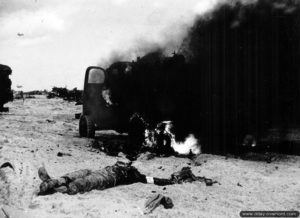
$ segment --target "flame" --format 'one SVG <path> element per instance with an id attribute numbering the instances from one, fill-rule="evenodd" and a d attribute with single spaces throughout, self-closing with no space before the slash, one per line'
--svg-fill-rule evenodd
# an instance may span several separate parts
<path id="1" fill-rule="evenodd" d="M 172 136 L 171 139 L 171 145 L 173 149 L 177 152 L 181 154 L 188 154 L 191 152 L 194 154 L 200 154 L 201 152 L 201 146 L 199 142 L 195 137 L 193 134 L 189 134 L 189 136 L 185 138 L 185 141 L 183 142 L 178 142 L 175 140 L 175 136 L 171 131 L 171 130 L 173 126 L 171 121 L 164 121 L 164 122 L 166 125 L 165 131 Z"/>
<path id="2" fill-rule="evenodd" d="M 171 140 L 171 144 L 170 145 L 174 150 L 175 151 L 180 154 L 190 154 L 188 153 L 196 154 L 200 154 L 201 152 L 201 146 L 199 142 L 195 137 L 193 134 L 189 134 L 188 137 L 186 137 L 184 142 L 179 142 L 175 140 L 175 135 L 172 131 L 173 125 L 171 121 L 164 121 L 160 123 L 159 122 L 158 127 L 153 130 L 147 129 L 145 131 L 145 141 L 144 145 L 148 147 L 155 147 L 157 142 L 157 139 L 155 135 L 160 133 L 161 130 L 162 132 L 161 125 L 163 125 L 163 134 L 165 134 L 169 136 Z"/>
<path id="3" fill-rule="evenodd" d="M 181 154 L 187 154 L 191 152 L 194 154 L 199 154 L 201 153 L 201 149 L 200 145 L 198 141 L 193 134 L 190 134 L 185 140 L 184 142 L 176 142 L 175 137 L 172 138 L 171 145 L 175 151 Z"/>
<path id="4" fill-rule="evenodd" d="M 113 102 L 111 100 L 111 91 L 109 89 L 106 89 L 102 90 L 102 96 L 105 101 L 107 105 L 113 105 Z"/>

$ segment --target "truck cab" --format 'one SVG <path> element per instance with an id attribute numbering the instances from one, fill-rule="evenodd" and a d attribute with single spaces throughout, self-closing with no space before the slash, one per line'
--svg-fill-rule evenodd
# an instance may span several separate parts
<path id="1" fill-rule="evenodd" d="M 114 130 L 120 133 L 129 133 L 131 129 L 131 118 L 137 114 L 146 121 L 148 125 L 153 127 L 158 123 L 164 120 L 173 120 L 177 119 L 175 111 L 178 115 L 179 108 L 184 107 L 184 99 L 187 92 L 181 90 L 181 74 L 172 74 L 173 70 L 165 71 L 170 68 L 173 69 L 184 65 L 184 59 L 179 61 L 177 55 L 163 62 L 159 59 L 151 58 L 140 59 L 136 62 L 116 62 L 112 64 L 106 69 L 99 67 L 92 66 L 87 68 L 85 75 L 83 95 L 83 109 L 79 124 L 79 132 L 81 137 L 94 137 L 96 130 Z M 154 67 L 153 62 L 157 63 L 158 67 Z M 183 68 L 180 72 L 185 72 Z"/>
<path id="2" fill-rule="evenodd" d="M 81 137 L 94 138 L 96 130 L 110 130 L 112 129 L 122 133 L 127 131 L 128 124 L 129 118 L 124 113 L 124 109 L 122 109 L 116 100 L 112 98 L 112 91 L 111 86 L 118 86 L 117 79 L 119 72 L 115 69 L 111 72 L 104 69 L 100 67 L 95 66 L 91 66 L 87 68 L 85 75 L 83 95 L 83 100 L 82 113 L 80 117 L 79 126 L 79 133 Z"/>
<path id="3" fill-rule="evenodd" d="M 103 129 L 112 128 L 114 122 L 113 109 L 110 107 L 108 107 L 106 102 L 102 95 L 105 88 L 106 72 L 103 68 L 94 66 L 92 66 L 87 68 L 85 75 L 84 83 L 83 100 L 82 112 L 79 123 L 79 133 L 81 137 L 87 137 L 91 138 L 95 136 L 95 131 L 99 129 Z"/>

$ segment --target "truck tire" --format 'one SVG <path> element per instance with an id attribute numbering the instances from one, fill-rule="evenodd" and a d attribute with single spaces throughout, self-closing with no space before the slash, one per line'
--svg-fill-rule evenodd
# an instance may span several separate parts
<path id="1" fill-rule="evenodd" d="M 95 126 L 93 122 L 90 117 L 86 115 L 82 115 L 80 118 L 79 125 L 79 131 L 80 137 L 94 138 L 95 134 Z"/>

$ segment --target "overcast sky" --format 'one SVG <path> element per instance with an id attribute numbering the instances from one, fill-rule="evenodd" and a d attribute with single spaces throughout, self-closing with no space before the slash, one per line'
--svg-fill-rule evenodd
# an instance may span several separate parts
<path id="1" fill-rule="evenodd" d="M 82 89 L 85 69 L 91 65 L 104 65 L 112 54 L 121 53 L 128 54 L 129 61 L 136 54 L 142 54 L 143 48 L 148 46 L 152 43 L 161 44 L 168 42 L 176 49 L 186 30 L 193 22 L 194 17 L 212 8 L 217 0 L 190 0 L 186 1 L 180 0 L 0 0 L 0 63 L 10 66 L 14 72 L 11 76 L 13 90 L 18 85 L 22 85 L 24 90 L 45 89 L 50 89 L 54 86 L 66 86 L 70 89 L 76 87 Z M 124 51 L 132 51 L 127 53 Z"/>

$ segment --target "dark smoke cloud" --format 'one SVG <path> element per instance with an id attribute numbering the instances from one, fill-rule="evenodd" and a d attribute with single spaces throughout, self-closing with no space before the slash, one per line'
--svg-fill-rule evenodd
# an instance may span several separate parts
<path id="1" fill-rule="evenodd" d="M 113 90 L 121 104 L 126 105 L 125 110 L 129 115 L 131 110 L 138 111 L 149 120 L 154 123 L 160 120 L 173 120 L 177 139 L 183 139 L 191 132 L 201 139 L 204 152 L 220 153 L 237 152 L 245 134 L 252 134 L 258 137 L 262 137 L 268 128 L 276 127 L 284 130 L 292 126 L 300 126 L 300 68 L 299 64 L 300 56 L 300 10 L 299 3 L 295 1 L 274 1 L 260 0 L 255 3 L 251 2 L 233 1 L 228 4 L 218 4 L 214 10 L 196 20 L 194 24 L 183 41 L 180 50 L 181 54 L 176 54 L 172 57 L 166 57 L 164 47 L 155 48 L 132 64 L 130 72 L 126 72 L 127 64 L 115 63 L 108 70 L 109 72 L 118 67 L 126 76 L 120 80 L 120 84 L 115 86 L 117 90 Z"/>
<path id="2" fill-rule="evenodd" d="M 186 24 L 182 24 L 178 25 L 184 30 L 177 30 L 174 34 L 174 38 L 172 38 L 171 33 L 164 32 L 161 37 L 160 41 L 152 41 L 141 38 L 137 38 L 132 45 L 128 48 L 126 48 L 126 44 L 124 47 L 113 50 L 109 55 L 100 61 L 99 66 L 102 67 L 107 68 L 113 63 L 120 61 L 131 61 L 135 60 L 140 57 L 146 56 L 147 54 L 156 53 L 160 53 L 165 56 L 169 56 L 173 53 L 179 51 L 181 42 L 184 37 L 186 33 L 188 28 Z"/>
<path id="3" fill-rule="evenodd" d="M 188 57 L 192 68 L 194 84 L 199 90 L 199 99 L 195 105 L 196 110 L 191 118 L 195 115 L 204 125 L 201 129 L 206 144 L 210 145 L 208 151 L 228 152 L 228 144 L 233 146 L 241 142 L 243 136 L 248 133 L 260 136 L 270 127 L 286 128 L 290 125 L 300 125 L 299 113 L 300 105 L 299 73 L 300 47 L 300 6 L 296 1 L 272 1 L 262 0 L 254 4 L 245 5 L 240 3 L 222 5 L 216 10 L 212 12 L 208 18 L 198 20 L 190 31 L 182 46 L 183 53 Z M 204 119 L 197 114 L 202 114 Z"/>
<path id="4" fill-rule="evenodd" d="M 135 60 L 138 56 L 139 57 L 146 55 L 147 53 L 151 53 L 155 51 L 160 51 L 164 53 L 165 47 L 158 43 L 148 41 L 141 39 L 137 39 L 133 46 L 128 49 L 122 50 L 115 50 L 111 52 L 109 56 L 104 59 L 100 62 L 99 66 L 106 68 L 108 68 L 112 63 L 119 62 Z"/>

